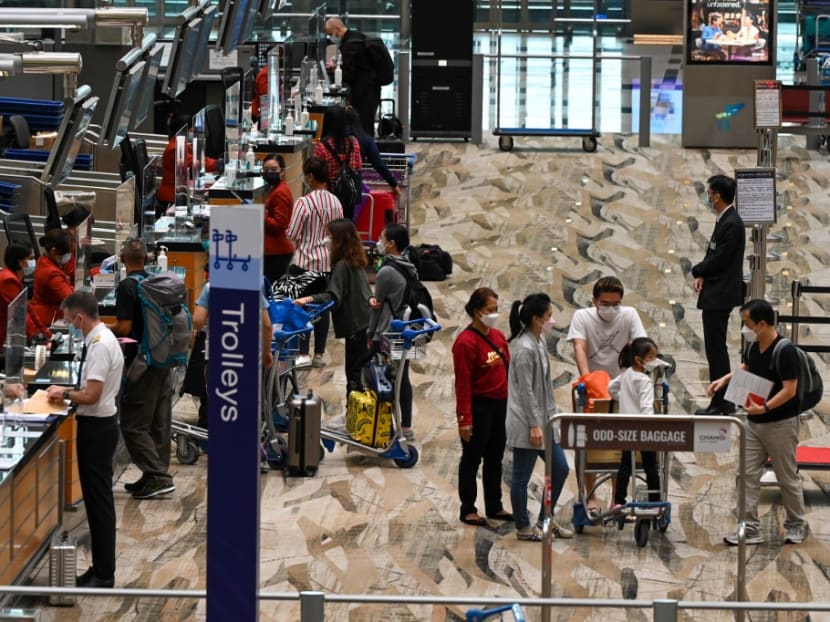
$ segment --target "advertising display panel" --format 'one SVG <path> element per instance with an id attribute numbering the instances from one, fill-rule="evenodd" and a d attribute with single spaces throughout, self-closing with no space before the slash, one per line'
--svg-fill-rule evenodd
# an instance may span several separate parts
<path id="1" fill-rule="evenodd" d="M 763 65 L 772 63 L 775 44 L 774 20 L 775 16 L 774 0 L 747 1 L 741 0 L 689 0 L 687 4 L 686 62 L 693 64 L 758 64 Z"/>

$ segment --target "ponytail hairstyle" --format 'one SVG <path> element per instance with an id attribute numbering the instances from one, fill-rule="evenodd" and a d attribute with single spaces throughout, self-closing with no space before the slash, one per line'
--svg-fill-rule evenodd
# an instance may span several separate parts
<path id="1" fill-rule="evenodd" d="M 522 301 L 517 300 L 512 303 L 509 320 L 511 332 L 509 342 L 522 334 L 529 328 L 534 317 L 542 316 L 549 310 L 551 303 L 551 299 L 546 293 L 538 293 L 529 295 Z"/>
<path id="2" fill-rule="evenodd" d="M 639 337 L 624 346 L 620 353 L 618 360 L 619 367 L 622 369 L 632 367 L 635 357 L 644 358 L 652 348 L 658 350 L 656 343 L 650 337 Z"/>

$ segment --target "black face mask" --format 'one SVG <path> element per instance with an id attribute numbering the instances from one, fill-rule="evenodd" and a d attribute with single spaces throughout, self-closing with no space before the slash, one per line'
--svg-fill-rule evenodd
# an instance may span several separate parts
<path id="1" fill-rule="evenodd" d="M 262 177 L 266 183 L 273 187 L 278 186 L 282 181 L 281 177 L 281 173 L 275 172 L 266 171 L 262 173 Z"/>

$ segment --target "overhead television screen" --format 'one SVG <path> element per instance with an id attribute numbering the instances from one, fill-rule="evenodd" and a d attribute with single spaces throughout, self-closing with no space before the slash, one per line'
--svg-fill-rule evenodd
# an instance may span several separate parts
<path id="1" fill-rule="evenodd" d="M 67 110 L 64 119 L 42 175 L 41 180 L 53 189 L 58 187 L 69 175 L 73 167 L 93 114 L 99 101 L 99 97 L 88 97 L 80 103 L 76 103 L 71 110 Z"/>
<path id="2" fill-rule="evenodd" d="M 146 63 L 144 75 L 141 81 L 140 93 L 138 101 L 135 107 L 134 117 L 132 125 L 136 127 L 142 124 L 148 118 L 150 108 L 153 102 L 153 96 L 155 89 L 155 85 L 158 75 L 164 48 L 163 44 L 156 44 L 146 56 L 145 63 Z"/>
<path id="3" fill-rule="evenodd" d="M 774 0 L 756 1 L 730 0 L 688 0 L 686 54 L 686 62 L 693 64 L 770 64 L 774 61 L 775 37 L 775 9 Z"/>
<path id="4" fill-rule="evenodd" d="M 198 41 L 195 52 L 190 79 L 194 78 L 203 70 L 209 45 L 211 32 L 218 12 L 218 7 L 213 5 L 206 8 L 202 16 L 202 23 Z"/>
<path id="5" fill-rule="evenodd" d="M 165 78 L 162 91 L 170 97 L 177 97 L 186 87 L 192 76 L 193 70 L 193 64 L 201 31 L 202 19 L 196 18 L 179 25 L 176 31 L 176 35 L 165 72 Z"/>
<path id="6" fill-rule="evenodd" d="M 138 100 L 145 72 L 145 61 L 139 61 L 126 70 L 116 74 L 114 83 L 102 125 L 102 131 L 98 142 L 109 145 L 113 150 L 120 144 L 130 127 L 134 106 Z"/>
<path id="7" fill-rule="evenodd" d="M 256 12 L 259 7 L 258 3 L 253 0 L 227 0 L 224 6 L 217 43 L 218 48 L 226 55 L 231 53 L 242 43 L 250 37 Z"/>

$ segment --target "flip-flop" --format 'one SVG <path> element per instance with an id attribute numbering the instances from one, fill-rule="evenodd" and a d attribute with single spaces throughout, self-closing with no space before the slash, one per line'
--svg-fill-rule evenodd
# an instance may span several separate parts
<path id="1" fill-rule="evenodd" d="M 498 513 L 492 514 L 487 514 L 488 518 L 495 520 L 508 521 L 513 521 L 514 517 L 512 513 L 503 510 Z"/>
<path id="2" fill-rule="evenodd" d="M 462 523 L 469 525 L 476 526 L 487 526 L 487 520 L 479 516 L 475 516 L 474 518 L 467 517 L 463 517 L 460 519 Z"/>
<path id="3" fill-rule="evenodd" d="M 588 515 L 591 519 L 595 519 L 599 517 L 601 513 L 601 508 L 594 506 L 589 506 L 587 509 Z"/>

